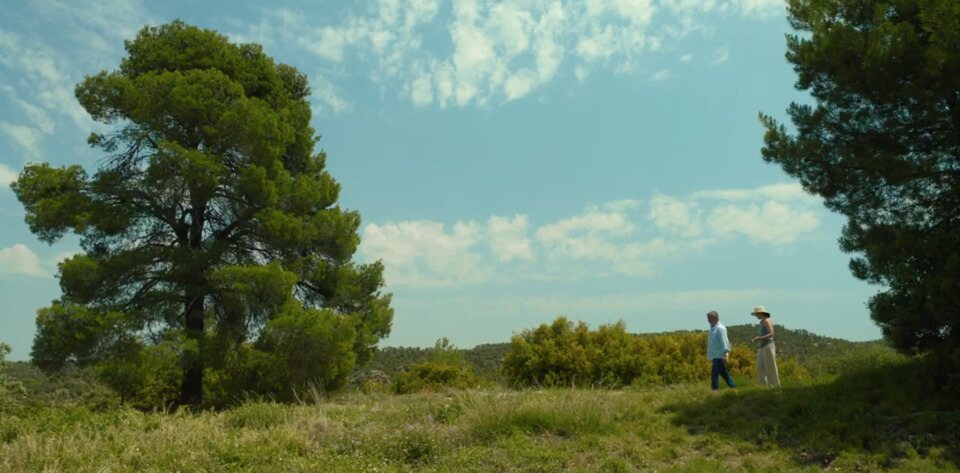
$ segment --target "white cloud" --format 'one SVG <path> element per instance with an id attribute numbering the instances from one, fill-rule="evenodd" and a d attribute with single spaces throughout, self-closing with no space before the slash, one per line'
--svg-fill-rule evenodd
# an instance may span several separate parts
<path id="1" fill-rule="evenodd" d="M 0 249 L 0 273 L 16 274 L 39 277 L 44 277 L 48 275 L 41 267 L 39 259 L 35 253 L 23 244 L 16 244 L 10 247 Z"/>
<path id="2" fill-rule="evenodd" d="M 675 13 L 680 14 L 707 13 L 713 10 L 717 5 L 716 0 L 661 0 L 661 5 Z"/>
<path id="3" fill-rule="evenodd" d="M 757 16 L 762 17 L 785 13 L 786 4 L 786 0 L 739 0 L 739 5 L 742 13 L 747 16 Z"/>
<path id="4" fill-rule="evenodd" d="M 667 69 L 662 69 L 654 74 L 651 79 L 656 82 L 661 82 L 665 81 L 671 77 L 670 71 Z"/>
<path id="5" fill-rule="evenodd" d="M 536 238 L 549 252 L 551 258 L 613 259 L 617 253 L 616 247 L 609 242 L 607 236 L 621 236 L 630 234 L 633 230 L 633 226 L 626 214 L 622 212 L 594 209 L 585 213 L 542 226 L 536 232 Z"/>
<path id="6" fill-rule="evenodd" d="M 0 189 L 10 189 L 10 184 L 18 179 L 19 173 L 1 163 L 0 164 Z"/>
<path id="7" fill-rule="evenodd" d="M 693 59 L 693 54 L 691 53 L 686 53 L 680 56 L 680 60 L 684 62 L 688 62 Z"/>
<path id="8" fill-rule="evenodd" d="M 663 262 L 708 255 L 704 250 L 744 242 L 763 247 L 781 247 L 792 244 L 810 235 L 819 227 L 822 210 L 818 199 L 807 194 L 795 182 L 760 186 L 752 189 L 718 189 L 695 192 L 688 195 L 653 195 L 646 204 L 636 199 L 623 199 L 590 206 L 580 213 L 536 226 L 531 225 L 527 215 L 518 214 L 511 217 L 491 216 L 486 223 L 456 222 L 449 231 L 442 222 L 412 221 L 381 225 L 369 224 L 364 228 L 361 252 L 366 260 L 382 259 L 386 267 L 388 283 L 409 286 L 451 286 L 499 281 L 601 278 L 614 274 L 636 277 L 647 277 L 657 274 Z"/>
<path id="9" fill-rule="evenodd" d="M 698 236 L 702 231 L 698 222 L 701 212 L 695 205 L 670 196 L 662 195 L 655 195 L 650 202 L 650 212 L 648 218 L 653 221 L 657 228 L 670 234 L 692 237 Z"/>
<path id="10" fill-rule="evenodd" d="M 531 91 L 536 84 L 536 78 L 533 72 L 528 70 L 521 70 L 509 77 L 504 85 L 505 96 L 508 101 L 522 97 Z"/>
<path id="11" fill-rule="evenodd" d="M 725 205 L 713 210 L 707 222 L 711 233 L 720 236 L 739 234 L 745 236 L 754 242 L 776 245 L 790 244 L 802 235 L 811 231 L 819 225 L 820 219 L 819 215 L 811 210 L 800 210 L 776 201 L 769 201 L 762 204 L 753 204 L 746 206 Z"/>
<path id="12" fill-rule="evenodd" d="M 20 79 L 17 83 L 0 86 L 31 123 L 31 131 L 26 131 L 23 125 L 9 125 L 5 127 L 5 133 L 36 157 L 38 153 L 37 134 L 52 134 L 61 117 L 66 118 L 84 134 L 98 128 L 75 98 L 74 87 L 85 75 L 104 69 L 115 68 L 123 50 L 123 40 L 132 38 L 143 25 L 151 22 L 140 1 L 112 0 L 78 0 L 74 1 L 36 0 L 29 4 L 40 29 L 56 29 L 74 45 L 84 45 L 66 51 L 59 45 L 50 44 L 50 38 L 39 34 L 19 34 L 0 28 L 0 68 L 6 68 Z"/>
<path id="13" fill-rule="evenodd" d="M 318 111 L 330 110 L 335 113 L 351 110 L 353 105 L 336 92 L 336 86 L 321 74 L 315 74 L 311 81 L 311 104 L 315 112 Z"/>
<path id="14" fill-rule="evenodd" d="M 582 66 L 577 66 L 575 69 L 575 76 L 579 82 L 584 82 L 589 75 L 589 70 Z"/>
<path id="15" fill-rule="evenodd" d="M 39 137 L 37 132 L 32 128 L 25 126 L 12 124 L 7 122 L 0 122 L 0 132 L 2 132 L 11 140 L 23 149 L 28 152 L 31 158 L 38 158 L 41 154 Z"/>
<path id="16" fill-rule="evenodd" d="M 411 221 L 383 225 L 369 224 L 363 230 L 362 253 L 372 259 L 382 259 L 386 267 L 385 279 L 391 284 L 427 287 L 482 282 L 488 275 L 487 264 L 473 248 L 482 240 L 482 229 L 474 222 L 457 222 L 448 234 L 442 223 L 426 221 Z"/>
<path id="17" fill-rule="evenodd" d="M 433 100 L 434 93 L 433 90 L 433 83 L 431 78 L 428 74 L 423 74 L 411 83 L 411 97 L 414 103 L 421 106 L 430 104 Z"/>
<path id="18" fill-rule="evenodd" d="M 515 259 L 522 260 L 534 260 L 534 253 L 531 240 L 527 237 L 528 217 L 524 215 L 516 215 L 511 219 L 492 215 L 488 222 L 489 244 L 492 251 L 502 262 L 508 262 Z"/>
<path id="19" fill-rule="evenodd" d="M 685 198 L 657 196 L 652 199 L 650 217 L 661 230 L 670 234 L 694 238 L 706 235 L 712 239 L 696 241 L 697 246 L 706 246 L 719 244 L 729 237 L 739 234 L 754 243 L 773 245 L 786 245 L 815 230 L 820 224 L 819 199 L 805 192 L 798 183 L 780 183 L 749 189 L 733 189 L 698 191 Z"/>
<path id="20" fill-rule="evenodd" d="M 264 19 L 231 37 L 253 39 L 265 44 L 280 43 L 297 47 L 339 69 L 349 56 L 374 65 L 371 78 L 385 87 L 398 84 L 399 92 L 419 107 L 434 104 L 439 107 L 500 104 L 526 97 L 565 70 L 584 82 L 597 67 L 625 74 L 636 74 L 650 69 L 646 56 L 663 49 L 674 51 L 684 46 L 679 41 L 697 31 L 709 36 L 711 22 L 737 11 L 744 16 L 759 16 L 775 9 L 776 2 L 769 0 L 540 0 L 453 0 L 442 13 L 439 0 L 379 0 L 361 4 L 360 11 L 350 12 L 338 21 L 321 23 L 314 15 L 283 8 L 264 12 Z M 725 61 L 731 53 L 722 47 L 712 57 L 714 64 Z M 665 69 L 654 76 L 654 80 L 665 80 L 670 74 Z M 435 41 L 438 31 L 446 35 L 445 40 Z M 682 54 L 681 61 L 690 61 L 692 54 Z"/>
<path id="21" fill-rule="evenodd" d="M 37 129 L 46 134 L 51 134 L 54 130 L 54 122 L 43 108 L 25 101 L 19 97 L 15 89 L 11 86 L 3 84 L 0 89 L 7 93 L 8 99 L 19 107 L 30 121 Z"/>
<path id="22" fill-rule="evenodd" d="M 730 54 L 728 48 L 722 47 L 714 50 L 713 55 L 711 60 L 711 64 L 716 65 L 726 62 L 729 58 Z"/>
<path id="23" fill-rule="evenodd" d="M 762 198 L 786 200 L 801 200 L 818 201 L 817 197 L 806 192 L 799 183 L 778 183 L 751 189 L 737 189 L 715 190 L 700 191 L 692 194 L 692 197 L 696 199 L 715 199 L 731 201 L 740 201 L 752 199 Z"/>

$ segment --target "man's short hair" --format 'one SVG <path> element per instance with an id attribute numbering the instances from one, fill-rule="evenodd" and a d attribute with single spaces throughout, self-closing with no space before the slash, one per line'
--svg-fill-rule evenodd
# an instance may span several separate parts
<path id="1" fill-rule="evenodd" d="M 713 317 L 719 319 L 719 316 L 717 312 L 715 311 L 711 311 L 707 313 L 708 318 L 709 317 Z"/>

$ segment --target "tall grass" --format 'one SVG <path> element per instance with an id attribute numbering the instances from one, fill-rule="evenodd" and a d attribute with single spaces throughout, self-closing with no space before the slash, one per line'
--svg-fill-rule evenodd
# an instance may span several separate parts
<path id="1" fill-rule="evenodd" d="M 554 389 L 516 391 L 496 389 L 401 395 L 351 393 L 293 405 L 254 401 L 224 412 L 146 413 L 120 408 L 99 412 L 80 407 L 38 409 L 15 416 L 0 416 L 0 471 L 81 471 L 114 472 L 137 471 L 323 471 L 327 472 L 480 471 L 548 472 L 553 471 L 820 471 L 825 468 L 866 471 L 957 471 L 958 412 L 929 400 L 905 399 L 912 387 L 881 383 L 883 373 L 867 370 L 854 377 L 839 377 L 770 390 L 752 387 L 743 379 L 741 388 L 714 394 L 705 382 L 654 388 L 629 388 L 624 390 Z M 882 369 L 913 370 L 908 363 Z M 863 390 L 871 379 L 880 389 Z M 846 392 L 855 386 L 863 392 Z"/>
<path id="2" fill-rule="evenodd" d="M 227 411 L 142 412 L 113 405 L 74 403 L 59 405 L 29 403 L 18 408 L 0 410 L 0 472 L 41 471 L 117 472 L 136 471 L 322 471 L 326 472 L 483 471 L 539 472 L 722 471 L 957 471 L 960 460 L 960 407 L 954 397 L 929 389 L 929 369 L 923 358 L 908 359 L 876 345 L 806 364 L 815 377 L 794 377 L 777 390 L 754 387 L 748 377 L 737 378 L 738 389 L 711 392 L 706 378 L 694 383 L 647 387 L 640 383 L 620 390 L 571 388 L 509 390 L 501 388 L 456 390 L 396 396 L 383 390 L 333 394 L 314 389 L 297 394 L 298 403 L 284 404 L 254 399 Z"/>

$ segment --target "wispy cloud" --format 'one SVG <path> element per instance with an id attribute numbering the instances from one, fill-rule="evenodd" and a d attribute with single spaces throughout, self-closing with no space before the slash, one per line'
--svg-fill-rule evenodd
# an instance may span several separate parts
<path id="1" fill-rule="evenodd" d="M 366 260 L 382 259 L 386 266 L 388 284 L 411 286 L 455 286 L 493 281 L 558 279 L 573 280 L 618 275 L 646 277 L 658 274 L 664 262 L 702 256 L 707 249 L 740 242 L 763 247 L 785 247 L 810 235 L 821 225 L 820 201 L 806 193 L 796 184 L 775 184 L 749 189 L 706 190 L 685 195 L 654 194 L 645 201 L 626 199 L 590 206 L 581 212 L 533 227 L 526 215 L 493 216 L 485 223 L 459 221 L 448 227 L 441 222 L 419 221 L 366 225 L 360 252 Z"/>
<path id="2" fill-rule="evenodd" d="M 10 184 L 18 179 L 18 172 L 12 169 L 1 163 L 0 164 L 0 191 L 10 189 Z"/>
<path id="3" fill-rule="evenodd" d="M 656 82 L 661 82 L 665 81 L 671 77 L 671 72 L 667 69 L 662 69 L 656 73 L 650 78 Z"/>
<path id="4" fill-rule="evenodd" d="M 28 153 L 29 158 L 38 158 L 41 154 L 40 141 L 38 132 L 32 128 L 27 126 L 17 125 L 7 122 L 0 122 L 0 131 L 21 148 Z"/>
<path id="5" fill-rule="evenodd" d="M 115 67 L 123 51 L 123 40 L 132 38 L 140 28 L 151 21 L 140 1 L 114 0 L 99 1 L 89 0 L 66 1 L 54 0 L 38 0 L 30 3 L 35 19 L 42 28 L 55 29 L 67 37 L 74 45 L 83 45 L 66 52 L 48 36 L 36 33 L 0 29 L 0 73 L 5 69 L 20 80 L 0 85 L 5 99 L 21 111 L 27 123 L 3 123 L 3 132 L 33 158 L 37 158 L 42 150 L 39 144 L 42 136 L 52 134 L 61 120 L 85 133 L 97 127 L 74 97 L 74 86 L 87 74 Z"/>
<path id="6" fill-rule="evenodd" d="M 721 47 L 714 50 L 711 61 L 711 64 L 716 65 L 721 64 L 725 62 L 729 59 L 730 55 L 729 49 L 725 47 Z"/>
<path id="7" fill-rule="evenodd" d="M 293 46 L 335 68 L 351 58 L 373 65 L 372 79 L 388 88 L 400 86 L 397 92 L 419 106 L 458 107 L 504 103 L 525 97 L 563 73 L 571 73 L 582 82 L 597 68 L 628 74 L 651 70 L 647 57 L 654 52 L 682 47 L 681 40 L 695 31 L 708 32 L 703 23 L 738 12 L 746 16 L 757 16 L 769 10 L 771 2 L 758 0 L 607 0 L 564 0 L 501 2 L 489 0 L 454 0 L 447 10 L 436 0 L 378 0 L 333 22 L 290 9 L 270 10 L 258 24 L 242 27 L 232 37 Z M 718 50 L 713 59 L 714 64 L 724 61 L 730 52 Z M 667 80 L 670 71 L 662 70 L 652 75 L 655 81 Z M 681 59 L 688 62 L 693 56 L 687 52 Z"/>
<path id="8" fill-rule="evenodd" d="M 784 13 L 786 8 L 786 0 L 740 0 L 736 2 L 739 9 L 744 16 L 765 17 Z"/>

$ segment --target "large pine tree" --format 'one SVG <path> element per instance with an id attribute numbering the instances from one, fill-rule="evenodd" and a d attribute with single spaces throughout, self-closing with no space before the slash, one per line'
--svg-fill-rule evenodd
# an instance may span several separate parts
<path id="1" fill-rule="evenodd" d="M 340 186 L 325 170 L 325 153 L 313 150 L 317 139 L 311 125 L 307 78 L 291 66 L 276 63 L 255 44 L 231 44 L 225 36 L 178 22 L 143 29 L 126 47 L 128 54 L 116 71 L 89 76 L 76 88 L 76 97 L 95 120 L 111 125 L 111 134 L 90 136 L 90 144 L 106 153 L 92 176 L 78 165 L 56 168 L 43 163 L 27 165 L 14 186 L 32 232 L 50 243 L 72 230 L 81 237 L 82 252 L 60 264 L 61 299 L 40 312 L 32 356 L 41 367 L 56 368 L 68 361 L 97 364 L 117 379 L 139 379 L 124 375 L 148 365 L 160 345 L 173 354 L 182 368 L 180 403 L 201 403 L 205 371 L 222 369 L 218 381 L 228 375 L 243 379 L 237 389 L 288 391 L 312 382 L 331 387 L 341 384 L 356 362 L 366 361 L 375 343 L 389 332 L 391 321 L 390 296 L 379 293 L 383 284 L 381 264 L 359 265 L 350 261 L 358 245 L 359 214 L 336 206 Z M 239 360 L 258 367 L 235 367 Z"/>
<path id="2" fill-rule="evenodd" d="M 868 302 L 872 316 L 884 333 L 900 350 L 913 353 L 933 351 L 954 365 L 960 364 L 960 2 L 953 0 L 789 0 L 789 20 L 799 34 L 788 36 L 788 57 L 799 77 L 796 88 L 811 93 L 814 105 L 791 104 L 788 111 L 795 130 L 789 131 L 770 117 L 760 115 L 767 128 L 763 156 L 797 178 L 807 190 L 823 196 L 827 206 L 849 218 L 840 241 L 843 250 L 858 254 L 850 263 L 854 275 L 884 288 Z"/>

